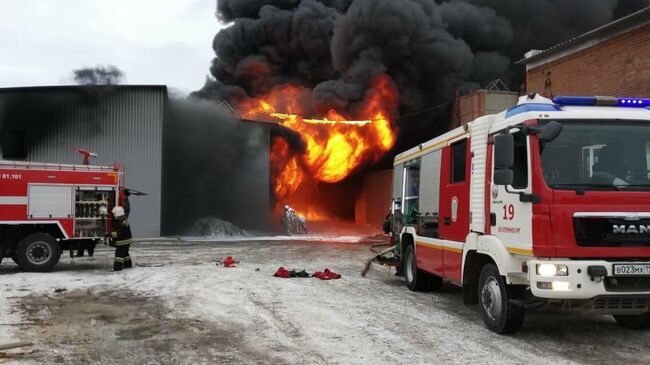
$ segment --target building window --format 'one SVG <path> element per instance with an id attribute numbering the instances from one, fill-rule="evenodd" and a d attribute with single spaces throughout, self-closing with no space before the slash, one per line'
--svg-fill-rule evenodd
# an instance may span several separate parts
<path id="1" fill-rule="evenodd" d="M 451 183 L 459 183 L 465 181 L 466 163 L 467 143 L 467 138 L 461 141 L 451 145 L 452 160 L 451 163 Z"/>
<path id="2" fill-rule="evenodd" d="M 523 133 L 514 134 L 514 150 L 513 179 L 512 187 L 516 189 L 524 189 L 528 187 L 528 159 L 527 138 Z"/>
<path id="3" fill-rule="evenodd" d="M 1 134 L 0 147 L 2 151 L 2 159 L 22 159 L 26 158 L 25 137 L 25 132 L 20 130 L 3 130 Z"/>

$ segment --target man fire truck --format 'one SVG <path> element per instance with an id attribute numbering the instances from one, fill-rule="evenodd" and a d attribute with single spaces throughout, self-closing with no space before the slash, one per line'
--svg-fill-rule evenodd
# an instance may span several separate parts
<path id="1" fill-rule="evenodd" d="M 499 114 L 485 116 L 395 156 L 391 224 L 396 256 L 401 264 L 408 288 L 412 290 L 439 290 L 444 278 L 462 287 L 464 304 L 478 304 L 483 321 L 491 331 L 510 334 L 520 329 L 527 309 L 557 305 L 564 309 L 601 314 L 611 314 L 620 325 L 638 329 L 650 328 L 650 99 L 601 97 L 556 97 L 551 100 L 533 94 L 521 97 L 517 105 Z"/>
<path id="2" fill-rule="evenodd" d="M 0 160 L 0 261 L 5 257 L 10 257 L 25 270 L 34 271 L 50 271 L 59 261 L 62 250 L 70 250 L 70 254 L 81 248 L 92 248 L 110 232 L 112 220 L 108 213 L 116 204 L 121 205 L 124 201 L 124 185 L 123 172 L 118 164 L 111 166 L 71 165 L 4 161 Z"/>

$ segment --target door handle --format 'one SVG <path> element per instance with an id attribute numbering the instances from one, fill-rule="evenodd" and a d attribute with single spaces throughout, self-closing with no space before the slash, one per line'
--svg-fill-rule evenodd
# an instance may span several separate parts
<path id="1" fill-rule="evenodd" d="M 449 217 L 444 217 L 443 221 L 445 225 L 450 225 L 451 223 L 451 218 Z"/>

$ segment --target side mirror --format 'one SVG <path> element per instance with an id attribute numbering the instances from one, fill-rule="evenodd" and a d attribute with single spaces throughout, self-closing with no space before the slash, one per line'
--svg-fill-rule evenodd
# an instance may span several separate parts
<path id="1" fill-rule="evenodd" d="M 539 142 L 543 144 L 555 140 L 559 136 L 563 129 L 563 125 L 555 121 L 551 121 L 543 127 L 539 134 Z"/>
<path id="2" fill-rule="evenodd" d="M 510 185 L 513 183 L 514 175 L 513 171 L 514 159 L 514 138 L 512 134 L 507 133 L 503 134 L 494 135 L 494 182 L 498 185 Z"/>

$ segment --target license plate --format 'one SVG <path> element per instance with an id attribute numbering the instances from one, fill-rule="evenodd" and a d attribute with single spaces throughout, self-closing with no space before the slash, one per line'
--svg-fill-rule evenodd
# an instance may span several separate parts
<path id="1" fill-rule="evenodd" d="M 614 264 L 613 267 L 614 271 L 614 275 L 620 276 L 633 275 L 637 276 L 638 275 L 650 275 L 650 264 Z"/>

